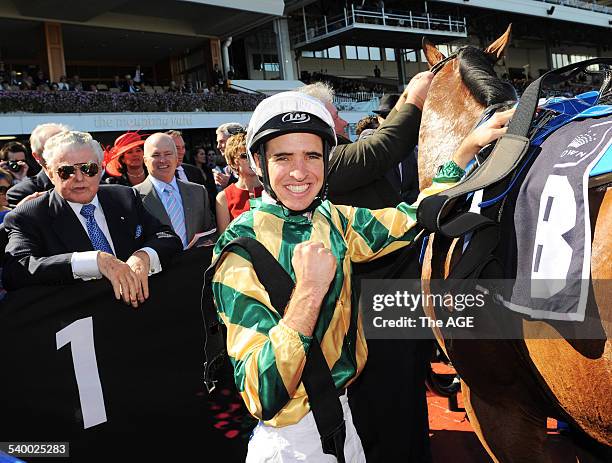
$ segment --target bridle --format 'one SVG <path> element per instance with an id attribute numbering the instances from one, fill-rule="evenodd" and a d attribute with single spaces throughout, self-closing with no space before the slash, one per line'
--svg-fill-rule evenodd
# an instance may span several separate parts
<path id="1" fill-rule="evenodd" d="M 517 103 L 514 99 L 489 105 L 482 111 L 481 115 L 470 131 L 471 132 L 491 118 L 497 111 L 509 109 Z M 440 61 L 430 68 L 430 70 L 435 76 L 447 63 L 456 58 L 457 58 L 464 47 L 462 47 Z M 480 165 L 480 160 L 479 155 L 491 145 L 489 145 L 482 149 L 475 158 L 473 162 L 478 166 Z"/>
<path id="2" fill-rule="evenodd" d="M 434 75 L 440 71 L 445 64 L 454 59 L 458 56 L 462 48 L 459 49 L 443 59 L 430 68 L 430 73 L 431 71 Z"/>
<path id="3" fill-rule="evenodd" d="M 481 116 L 475 125 L 472 130 L 473 130 L 488 120 L 492 117 L 494 113 L 501 109 L 505 110 L 511 108 L 517 102 L 512 100 L 502 102 L 490 105 L 485 108 L 482 113 Z M 430 69 L 430 73 L 436 74 L 449 62 L 454 59 L 458 57 L 461 52 L 465 47 L 462 47 L 457 50 L 434 65 Z"/>

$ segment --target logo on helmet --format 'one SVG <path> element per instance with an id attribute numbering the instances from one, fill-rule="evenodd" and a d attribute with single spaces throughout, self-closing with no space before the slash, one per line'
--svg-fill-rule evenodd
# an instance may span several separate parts
<path id="1" fill-rule="evenodd" d="M 291 113 L 287 113 L 283 115 L 281 119 L 283 123 L 284 122 L 289 122 L 297 124 L 308 122 L 310 121 L 310 115 L 306 113 L 292 112 Z"/>

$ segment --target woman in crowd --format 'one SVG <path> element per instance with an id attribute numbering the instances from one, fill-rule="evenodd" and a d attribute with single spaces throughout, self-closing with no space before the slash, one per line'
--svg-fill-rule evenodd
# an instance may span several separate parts
<path id="1" fill-rule="evenodd" d="M 13 180 L 13 175 L 8 171 L 4 169 L 0 168 L 0 224 L 2 223 L 6 214 L 11 210 L 8 206 L 7 193 L 8 189 L 12 186 Z"/>
<path id="2" fill-rule="evenodd" d="M 200 169 L 205 177 L 210 170 L 210 167 L 208 163 L 208 159 L 207 155 L 206 150 L 203 146 L 200 145 L 195 147 L 195 152 L 193 158 L 193 164 Z"/>
<path id="3" fill-rule="evenodd" d="M 191 164 L 199 168 L 204 178 L 204 185 L 208 193 L 211 206 L 215 203 L 216 200 L 217 190 L 212 169 L 216 165 L 207 154 L 206 149 L 201 145 L 195 147 L 195 152 L 192 158 Z"/>
<path id="4" fill-rule="evenodd" d="M 113 147 L 105 151 L 105 165 L 106 173 L 103 181 L 108 184 L 118 184 L 131 187 L 142 183 L 146 178 L 148 174 L 143 161 L 143 150 L 144 140 L 139 132 L 127 132 L 116 139 Z"/>
<path id="5" fill-rule="evenodd" d="M 216 202 L 216 209 L 217 227 L 218 233 L 222 233 L 227 227 L 231 221 L 242 213 L 250 209 L 249 199 L 262 196 L 263 187 L 254 171 L 250 168 L 247 156 L 246 143 L 246 134 L 242 132 L 231 136 L 227 141 L 224 155 L 229 166 L 238 177 L 238 181 L 229 185 L 217 195 Z"/>

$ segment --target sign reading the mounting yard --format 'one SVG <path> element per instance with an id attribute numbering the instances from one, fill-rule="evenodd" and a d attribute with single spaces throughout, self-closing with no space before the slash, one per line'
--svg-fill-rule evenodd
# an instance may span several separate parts
<path id="1" fill-rule="evenodd" d="M 37 125 L 50 122 L 63 123 L 76 130 L 90 132 L 109 132 L 135 130 L 197 129 L 202 128 L 216 129 L 220 125 L 228 121 L 241 123 L 247 125 L 252 112 L 164 112 L 160 113 L 48 113 L 41 114 L 23 113 L 0 114 L 0 135 L 12 135 L 29 134 Z"/>

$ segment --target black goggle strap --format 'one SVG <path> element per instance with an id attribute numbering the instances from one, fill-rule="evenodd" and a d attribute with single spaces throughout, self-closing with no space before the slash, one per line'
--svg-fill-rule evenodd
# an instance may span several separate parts
<path id="1" fill-rule="evenodd" d="M 261 181 L 263 185 L 265 190 L 273 199 L 278 200 L 277 196 L 272 189 L 269 179 L 269 175 L 266 161 L 265 148 L 264 143 L 261 143 L 257 150 L 257 154 L 259 158 L 260 164 L 260 168 L 262 172 Z"/>

